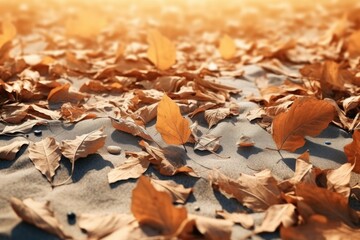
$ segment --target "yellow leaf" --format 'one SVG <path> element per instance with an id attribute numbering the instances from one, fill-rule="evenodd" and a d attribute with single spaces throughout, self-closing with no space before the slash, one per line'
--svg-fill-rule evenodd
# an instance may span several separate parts
<path id="1" fill-rule="evenodd" d="M 2 24 L 2 33 L 0 36 L 0 48 L 5 44 L 13 39 L 16 35 L 17 31 L 16 32 L 16 27 L 8 20 L 4 20 Z"/>
<path id="2" fill-rule="evenodd" d="M 190 126 L 189 121 L 183 118 L 180 112 L 179 106 L 170 98 L 165 94 L 160 102 L 159 102 L 157 110 L 157 116 L 156 129 L 161 135 L 164 141 L 168 144 L 172 144 L 176 145 L 185 144 L 189 138 L 191 134 Z"/>
<path id="3" fill-rule="evenodd" d="M 234 57 L 236 52 L 236 46 L 234 41 L 230 36 L 226 35 L 224 35 L 220 40 L 219 50 L 221 55 L 223 59 L 228 60 Z"/>
<path id="4" fill-rule="evenodd" d="M 147 52 L 147 56 L 148 58 L 158 69 L 163 70 L 169 69 L 176 61 L 176 49 L 174 44 L 167 38 L 161 34 L 158 30 L 153 29 L 148 31 L 147 42 L 148 40 L 149 47 Z"/>

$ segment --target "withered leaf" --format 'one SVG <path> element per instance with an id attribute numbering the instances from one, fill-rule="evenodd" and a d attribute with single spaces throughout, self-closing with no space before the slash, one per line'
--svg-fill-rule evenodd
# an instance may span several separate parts
<path id="1" fill-rule="evenodd" d="M 350 187 L 351 171 L 353 170 L 354 166 L 353 164 L 347 163 L 340 166 L 340 167 L 336 169 L 332 169 L 325 171 L 324 170 L 326 177 L 326 186 L 325 186 L 328 190 L 336 192 L 342 195 L 347 199 L 350 195 Z"/>
<path id="2" fill-rule="evenodd" d="M 233 115 L 234 116 L 239 114 L 239 108 L 235 103 L 231 103 L 229 107 L 224 107 L 213 109 L 211 109 L 205 110 L 204 115 L 205 119 L 207 122 L 210 128 L 214 125 L 215 125 L 220 121 L 231 115 Z"/>
<path id="3" fill-rule="evenodd" d="M 5 146 L 0 147 L 0 160 L 6 160 L 11 161 L 15 159 L 16 157 L 16 155 L 22 146 L 26 144 L 26 145 L 30 143 L 26 140 L 17 140 Z"/>
<path id="4" fill-rule="evenodd" d="M 236 143 L 237 146 L 240 147 L 252 147 L 256 144 L 255 143 L 250 137 L 243 135 L 241 135 L 239 139 Z"/>
<path id="5" fill-rule="evenodd" d="M 257 233 L 264 232 L 273 232 L 281 225 L 285 227 L 289 227 L 293 225 L 297 222 L 297 219 L 295 211 L 295 206 L 292 204 L 277 204 L 269 207 L 266 211 L 264 219 L 261 225 L 255 228 L 255 232 Z"/>
<path id="6" fill-rule="evenodd" d="M 52 234 L 56 235 L 62 239 L 73 239 L 64 232 L 63 228 L 57 219 L 55 218 L 54 213 L 49 206 L 49 202 L 41 203 L 42 202 L 37 202 L 29 198 L 22 201 L 14 197 L 10 199 L 11 206 L 17 215 L 24 221 Z"/>
<path id="7" fill-rule="evenodd" d="M 71 85 L 68 82 L 67 84 L 61 85 L 51 90 L 48 96 L 47 100 L 51 103 L 70 102 L 79 102 L 85 98 L 85 95 L 81 94 L 82 93 L 73 92 L 69 91 Z"/>
<path id="8" fill-rule="evenodd" d="M 134 216 L 140 225 L 147 225 L 155 228 L 159 230 L 164 235 L 170 237 L 175 237 L 177 231 L 181 225 L 187 218 L 187 211 L 185 207 L 177 207 L 173 206 L 171 197 L 168 193 L 162 192 L 157 191 L 150 182 L 149 177 L 141 176 L 138 181 L 137 185 L 133 191 L 132 196 L 131 210 Z"/>
<path id="9" fill-rule="evenodd" d="M 274 118 L 272 128 L 272 135 L 278 149 L 293 151 L 301 147 L 305 144 L 304 136 L 310 136 L 314 137 L 324 130 L 333 119 L 335 114 L 335 108 L 327 101 L 304 97 L 296 100 L 287 112 L 281 113 Z"/>
<path id="10" fill-rule="evenodd" d="M 173 181 L 159 180 L 151 178 L 150 179 L 151 183 L 157 191 L 167 192 L 172 198 L 173 202 L 177 203 L 184 204 L 192 191 L 192 188 L 186 188 L 182 185 L 181 184 L 177 184 Z"/>
<path id="11" fill-rule="evenodd" d="M 219 149 L 220 145 L 220 141 L 219 140 L 221 137 L 213 135 L 214 134 L 204 134 L 199 130 L 198 129 L 198 123 L 196 122 L 194 122 L 190 127 L 193 138 L 195 143 L 194 150 L 199 150 L 203 151 L 206 150 L 211 152 L 215 152 Z"/>
<path id="12" fill-rule="evenodd" d="M 35 166 L 41 173 L 45 175 L 48 181 L 51 182 L 56 170 L 59 166 L 59 162 L 61 158 L 61 153 L 58 144 L 54 138 L 50 137 L 47 137 L 41 141 L 35 143 L 31 143 L 29 149 L 29 159 L 33 162 Z"/>
<path id="13" fill-rule="evenodd" d="M 355 130 L 352 137 L 353 139 L 353 141 L 345 146 L 344 149 L 344 151 L 347 157 L 349 163 L 353 164 L 354 166 L 353 171 L 357 173 L 360 173 L 360 130 Z"/>
<path id="14" fill-rule="evenodd" d="M 48 121 L 44 120 L 39 120 L 35 119 L 33 120 L 28 120 L 25 122 L 19 125 L 7 125 L 0 134 L 0 135 L 18 133 L 29 133 L 35 125 L 43 125 L 48 123 Z"/>
<path id="15" fill-rule="evenodd" d="M 152 29 L 148 31 L 147 39 L 149 46 L 147 53 L 147 57 L 158 69 L 162 70 L 166 70 L 170 68 L 176 61 L 176 50 L 175 46 L 168 38 L 161 34 L 158 30 L 154 29 Z"/>
<path id="16" fill-rule="evenodd" d="M 220 188 L 220 191 L 231 197 L 233 197 L 243 204 L 245 206 L 250 208 L 255 211 L 263 211 L 267 209 L 272 205 L 281 203 L 280 197 L 280 189 L 278 188 L 276 179 L 272 176 L 269 170 L 264 170 L 258 173 L 253 176 L 245 174 L 241 174 L 239 178 L 236 180 L 229 178 L 215 169 L 209 174 L 209 179 L 214 188 Z"/>
<path id="17" fill-rule="evenodd" d="M 5 19 L 2 23 L 2 32 L 0 35 L 0 48 L 2 48 L 6 43 L 10 41 L 16 36 L 17 32 L 16 27 L 7 19 Z"/>
<path id="18" fill-rule="evenodd" d="M 248 229 L 252 228 L 254 225 L 254 219 L 250 214 L 238 212 L 230 213 L 224 210 L 216 210 L 216 215 L 221 217 L 225 219 L 233 222 L 239 224 L 245 228 Z"/>
<path id="19" fill-rule="evenodd" d="M 117 167 L 111 170 L 108 174 L 108 181 L 109 183 L 113 183 L 122 180 L 126 180 L 132 178 L 137 178 L 141 176 L 148 168 L 150 164 L 150 160 L 148 159 L 151 157 L 148 153 L 141 151 L 143 152 L 126 152 L 126 156 L 129 158 L 126 161 Z"/>
<path id="20" fill-rule="evenodd" d="M 157 114 L 156 129 L 161 135 L 164 141 L 168 144 L 174 144 L 176 145 L 185 144 L 189 138 L 191 134 L 190 125 L 188 120 L 181 115 L 179 106 L 170 98 L 165 94 L 164 94 L 161 100 L 158 105 L 157 110 Z"/>
<path id="21" fill-rule="evenodd" d="M 226 60 L 232 59 L 235 56 L 236 52 L 236 47 L 235 42 L 230 36 L 226 34 L 220 39 L 219 50 L 220 53 L 222 58 Z"/>
<path id="22" fill-rule="evenodd" d="M 144 127 L 138 125 L 132 118 L 128 117 L 129 118 L 121 118 L 117 119 L 111 118 L 111 122 L 113 127 L 118 130 L 121 131 L 132 134 L 134 136 L 138 136 L 144 139 L 149 141 L 153 141 L 153 139 L 148 133 Z"/>

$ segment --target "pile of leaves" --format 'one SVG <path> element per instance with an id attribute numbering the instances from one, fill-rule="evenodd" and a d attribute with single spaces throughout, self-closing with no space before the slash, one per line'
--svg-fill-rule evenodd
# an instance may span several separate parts
<path id="1" fill-rule="evenodd" d="M 15 160 L 21 147 L 28 144 L 29 159 L 54 187 L 69 183 L 75 170 L 76 160 L 97 152 L 105 143 L 104 128 L 58 143 L 55 137 L 47 137 L 38 142 L 31 142 L 25 137 L 35 125 L 50 125 L 55 122 L 72 123 L 95 118 L 109 118 L 114 129 L 143 138 L 139 143 L 142 151 L 125 153 L 127 160 L 108 173 L 108 184 L 133 178 L 138 181 L 131 197 L 131 215 L 116 213 L 108 215 L 80 214 L 77 224 L 86 231 L 89 239 L 140 239 L 148 237 L 191 239 L 230 239 L 234 222 L 251 231 L 249 236 L 279 229 L 282 239 L 326 238 L 356 238 L 360 232 L 360 213 L 349 207 L 348 202 L 351 192 L 359 192 L 359 186 L 350 186 L 351 172 L 360 173 L 360 8 L 352 1 L 321 1 L 316 6 L 306 1 L 300 4 L 279 2 L 267 5 L 249 3 L 239 11 L 236 1 L 229 1 L 219 9 L 217 3 L 172 2 L 167 5 L 143 2 L 135 4 L 116 2 L 96 3 L 96 7 L 83 1 L 68 8 L 56 1 L 39 4 L 38 0 L 26 3 L 6 3 L 6 13 L 1 15 L 0 56 L 0 119 L 4 126 L 0 135 L 19 136 L 23 139 L 0 148 L 0 160 Z M 236 100 L 241 97 L 241 90 L 218 82 L 219 78 L 242 78 L 244 65 L 258 65 L 270 73 L 255 80 L 262 96 L 244 96 L 249 100 L 259 104 L 259 108 L 248 113 L 248 119 L 266 129 L 272 136 L 278 151 L 295 151 L 305 144 L 306 136 L 315 137 L 332 124 L 352 133 L 353 140 L 343 148 L 349 162 L 336 169 L 319 169 L 311 163 L 309 153 L 305 152 L 297 159 L 294 176 L 288 179 L 279 180 L 267 169 L 251 175 L 241 173 L 238 179 L 231 179 L 219 170 L 211 170 L 207 177 L 212 186 L 230 198 L 234 198 L 249 211 L 230 213 L 220 209 L 216 213 L 221 219 L 190 215 L 183 205 L 193 190 L 168 180 L 159 180 L 143 175 L 151 164 L 161 175 L 170 176 L 180 173 L 193 177 L 200 177 L 192 168 L 171 158 L 170 153 L 147 132 L 146 125 L 156 119 L 156 129 L 166 144 L 188 147 L 217 154 L 220 136 L 201 132 L 191 118 L 202 113 L 210 130 L 225 118 L 240 115 L 240 108 Z M 71 239 L 54 215 L 49 204 L 28 199 L 22 200 L 9 196 L 9 202 L 17 215 L 25 221 L 64 239 Z M 72 166 L 69 178 L 57 183 L 52 182 L 62 156 L 68 159 Z M 239 147 L 252 147 L 255 143 L 244 135 L 237 143 Z M 269 76 L 271 72 L 284 77 L 281 85 L 273 85 Z M 252 213 L 266 212 L 262 223 L 255 222 Z"/>

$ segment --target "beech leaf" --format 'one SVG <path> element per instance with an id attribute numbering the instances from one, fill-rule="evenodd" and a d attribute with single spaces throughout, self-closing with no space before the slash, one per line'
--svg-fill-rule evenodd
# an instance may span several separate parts
<path id="1" fill-rule="evenodd" d="M 172 144 L 176 145 L 185 144 L 188 140 L 191 134 L 190 125 L 188 120 L 181 115 L 179 106 L 170 98 L 165 94 L 164 94 L 161 100 L 158 105 L 157 110 L 157 114 L 156 129 L 161 135 L 164 141 L 168 144 Z"/>
<path id="2" fill-rule="evenodd" d="M 158 30 L 154 29 L 152 29 L 148 31 L 147 39 L 149 46 L 147 53 L 148 58 L 158 69 L 162 70 L 166 70 L 170 68 L 171 66 L 175 64 L 176 60 L 176 50 L 175 46 L 168 38 L 161 34 Z"/>
<path id="3" fill-rule="evenodd" d="M 10 199 L 11 206 L 17 215 L 24 221 L 37 227 L 41 229 L 57 236 L 62 239 L 73 239 L 64 232 L 63 228 L 57 219 L 55 218 L 54 213 L 49 206 L 49 202 L 41 203 L 42 202 L 37 202 L 29 198 L 22 201 L 14 197 Z"/>
<path id="4" fill-rule="evenodd" d="M 289 111 L 281 113 L 274 118 L 272 128 L 272 136 L 277 146 L 278 150 L 283 150 L 294 151 L 305 144 L 304 136 L 310 136 L 314 137 L 322 132 L 334 118 L 335 114 L 335 109 L 330 103 L 324 100 L 316 100 L 318 99 L 303 97 L 305 98 L 296 99 L 290 108 Z"/>
<path id="5" fill-rule="evenodd" d="M 26 145 L 30 143 L 26 140 L 17 140 L 19 141 L 15 141 L 5 146 L 0 147 L 0 160 L 6 160 L 11 161 L 15 159 L 16 157 L 16 155 L 22 146 L 26 144 Z"/>

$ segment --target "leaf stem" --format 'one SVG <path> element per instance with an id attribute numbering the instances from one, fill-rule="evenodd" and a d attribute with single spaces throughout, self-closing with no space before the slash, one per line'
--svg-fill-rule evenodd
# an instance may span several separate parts
<path id="1" fill-rule="evenodd" d="M 185 144 L 182 144 L 183 147 L 186 153 L 187 153 L 187 150 Z"/>

